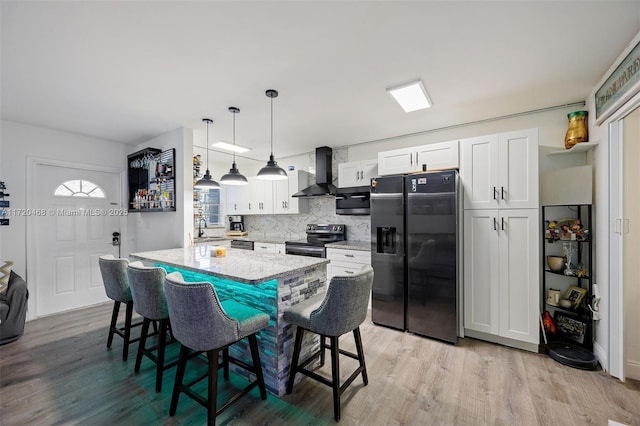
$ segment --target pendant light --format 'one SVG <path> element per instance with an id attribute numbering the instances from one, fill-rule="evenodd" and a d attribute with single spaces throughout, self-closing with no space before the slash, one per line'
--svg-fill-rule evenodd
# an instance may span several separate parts
<path id="1" fill-rule="evenodd" d="M 235 156 L 235 150 L 233 152 L 233 160 L 232 167 L 227 174 L 221 177 L 220 183 L 226 185 L 247 185 L 248 183 L 247 178 L 240 173 L 236 165 Z M 236 115 L 241 111 L 235 107 L 228 107 L 229 112 L 233 113 L 233 145 L 235 149 L 235 136 L 236 132 L 235 131 L 236 127 L 235 125 Z"/>
<path id="2" fill-rule="evenodd" d="M 219 183 L 212 179 L 209 169 L 208 165 L 209 165 L 208 157 L 209 149 L 209 125 L 214 121 L 208 118 L 204 118 L 201 120 L 207 124 L 207 147 L 206 145 L 207 153 L 207 168 L 204 177 L 197 181 L 194 187 L 196 188 L 205 189 L 220 188 Z"/>
<path id="3" fill-rule="evenodd" d="M 271 152 L 269 160 L 266 165 L 258 173 L 256 177 L 263 180 L 283 180 L 288 178 L 288 176 L 284 169 L 278 166 L 278 165 L 274 158 L 273 151 L 273 98 L 278 97 L 278 92 L 272 89 L 268 89 L 265 94 L 271 99 Z"/>

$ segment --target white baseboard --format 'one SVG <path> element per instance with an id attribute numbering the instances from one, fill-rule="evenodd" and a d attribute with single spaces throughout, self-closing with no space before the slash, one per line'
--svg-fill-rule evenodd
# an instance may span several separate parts
<path id="1" fill-rule="evenodd" d="M 638 361 L 627 361 L 626 367 L 625 370 L 625 378 L 628 379 L 640 380 L 640 362 Z"/>
<path id="2" fill-rule="evenodd" d="M 600 364 L 604 371 L 608 371 L 609 367 L 608 364 L 608 360 L 607 353 L 601 345 L 596 341 L 594 344 L 593 351 L 596 358 Z"/>

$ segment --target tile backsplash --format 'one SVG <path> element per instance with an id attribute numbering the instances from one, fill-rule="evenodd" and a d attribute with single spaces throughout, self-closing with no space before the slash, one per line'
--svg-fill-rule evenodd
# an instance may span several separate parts
<path id="1" fill-rule="evenodd" d="M 246 231 L 251 235 L 267 238 L 274 237 L 288 239 L 301 239 L 306 237 L 305 230 L 307 223 L 334 223 L 345 224 L 347 228 L 347 240 L 356 241 L 371 241 L 370 222 L 370 216 L 336 215 L 335 210 L 335 198 L 331 197 L 309 198 L 309 213 L 305 214 L 285 215 L 244 216 Z"/>

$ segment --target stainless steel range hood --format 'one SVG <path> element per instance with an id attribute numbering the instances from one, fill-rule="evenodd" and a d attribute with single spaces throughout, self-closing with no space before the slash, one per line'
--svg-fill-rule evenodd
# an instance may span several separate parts
<path id="1" fill-rule="evenodd" d="M 336 188 L 332 183 L 332 148 L 324 146 L 316 148 L 316 183 L 306 188 L 299 192 L 292 195 L 294 197 L 333 197 L 336 193 Z"/>

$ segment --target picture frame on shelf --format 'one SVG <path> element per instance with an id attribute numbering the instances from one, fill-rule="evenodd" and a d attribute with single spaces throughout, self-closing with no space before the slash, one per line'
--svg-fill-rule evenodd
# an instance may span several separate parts
<path id="1" fill-rule="evenodd" d="M 564 297 L 564 299 L 570 300 L 572 303 L 572 308 L 577 309 L 580 305 L 580 304 L 587 292 L 587 289 L 583 288 L 573 285 L 568 287 Z"/>
<path id="2" fill-rule="evenodd" d="M 582 321 L 575 317 L 559 311 L 555 311 L 554 320 L 556 324 L 557 330 L 560 335 L 583 345 L 587 329 L 587 323 Z"/>

